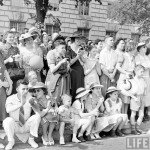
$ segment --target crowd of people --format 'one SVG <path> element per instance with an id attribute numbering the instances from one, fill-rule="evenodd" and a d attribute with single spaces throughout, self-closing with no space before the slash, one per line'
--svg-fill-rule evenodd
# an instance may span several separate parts
<path id="1" fill-rule="evenodd" d="M 131 124 L 131 134 L 137 135 L 143 133 L 140 127 L 143 120 L 150 120 L 150 57 L 149 53 L 150 43 L 150 39 L 140 43 L 136 43 L 131 39 L 127 39 L 119 38 L 115 40 L 112 36 L 107 36 L 104 41 L 98 39 L 94 41 L 88 40 L 78 32 L 74 32 L 71 37 L 65 37 L 55 32 L 51 37 L 44 31 L 40 32 L 37 28 L 33 27 L 19 36 L 14 30 L 10 30 L 3 36 L 3 40 L 0 44 L 0 109 L 0 121 L 1 127 L 3 127 L 8 139 L 8 143 L 4 149 L 11 150 L 15 143 L 14 134 L 23 142 L 28 142 L 34 148 L 38 148 L 38 143 L 35 142 L 34 138 L 39 136 L 38 132 L 40 127 L 42 130 L 42 137 L 43 145 L 54 145 L 53 132 L 56 126 L 60 136 L 58 141 L 61 145 L 65 144 L 64 132 L 66 124 L 72 127 L 72 142 L 76 143 L 94 140 L 101 139 L 100 133 L 109 133 L 109 137 L 125 136 L 124 125 Z M 1 143 L 0 147 L 4 147 Z"/>

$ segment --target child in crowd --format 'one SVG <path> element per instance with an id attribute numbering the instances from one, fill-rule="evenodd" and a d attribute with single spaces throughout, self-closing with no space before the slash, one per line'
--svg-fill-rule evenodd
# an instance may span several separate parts
<path id="1" fill-rule="evenodd" d="M 77 138 L 76 135 L 78 128 L 78 122 L 75 122 L 75 120 L 73 114 L 74 109 L 71 106 L 72 99 L 71 96 L 70 96 L 66 94 L 62 95 L 63 106 L 62 104 L 59 108 L 59 112 L 58 110 L 60 117 L 60 127 L 59 131 L 60 135 L 60 141 L 59 141 L 61 145 L 64 145 L 65 143 L 64 137 L 64 133 L 65 125 L 67 124 L 71 124 L 73 127 L 73 136 L 72 141 L 77 143 L 80 142 Z"/>
<path id="2" fill-rule="evenodd" d="M 143 77 L 144 70 L 145 70 L 143 66 L 139 65 L 138 64 L 135 68 L 134 73 L 135 71 L 135 76 L 131 81 L 130 79 L 131 85 L 131 86 L 128 91 L 127 89 L 126 92 L 129 96 L 131 96 L 130 106 L 131 112 L 130 123 L 131 121 L 131 133 L 137 135 L 137 134 L 141 134 L 142 133 L 142 129 L 141 131 L 140 126 L 142 122 L 144 114 L 144 103 L 143 98 L 146 93 L 145 94 L 146 88 L 146 84 Z M 135 118 L 137 111 L 139 115 L 138 116 L 137 122 L 136 123 Z"/>
<path id="3" fill-rule="evenodd" d="M 78 88 L 76 92 L 77 96 L 76 95 L 76 99 L 72 105 L 73 109 L 74 107 L 76 112 L 74 113 L 74 117 L 76 121 L 75 123 L 79 124 L 78 125 L 78 130 L 81 127 L 80 131 L 78 135 L 78 139 L 82 142 L 89 141 L 91 140 L 91 135 L 90 137 L 91 132 L 91 128 L 92 118 L 97 115 L 97 109 L 95 109 L 89 112 L 90 113 L 85 112 L 85 99 L 86 101 L 89 94 L 90 90 L 86 90 L 85 88 Z M 86 130 L 86 141 L 83 137 L 83 134 Z"/>
<path id="4" fill-rule="evenodd" d="M 120 74 L 119 78 L 117 82 L 117 87 L 120 91 L 121 89 L 121 95 L 120 95 L 123 102 L 122 111 L 122 113 L 127 114 L 128 108 L 129 108 L 130 100 L 130 96 L 127 96 L 123 89 L 125 88 L 123 87 L 125 84 L 128 85 L 124 82 L 129 79 L 132 78 L 134 69 L 135 67 L 135 58 L 134 60 L 135 52 L 134 43 L 132 42 L 128 42 L 130 43 L 127 43 L 126 47 L 125 52 L 122 52 L 122 55 L 119 55 L 117 65 L 116 67 Z"/>
<path id="5" fill-rule="evenodd" d="M 114 126 L 110 132 L 110 136 L 114 137 L 114 136 L 118 135 L 116 136 L 124 136 L 124 135 L 121 130 L 124 126 L 127 121 L 127 115 L 125 114 L 121 114 L 122 102 L 122 101 L 119 97 L 119 90 L 115 87 L 109 87 L 107 90 L 106 94 L 106 98 L 107 98 L 104 103 L 105 105 L 106 111 L 105 109 L 105 114 L 112 117 L 111 120 L 112 118 L 112 123 L 114 123 Z"/>

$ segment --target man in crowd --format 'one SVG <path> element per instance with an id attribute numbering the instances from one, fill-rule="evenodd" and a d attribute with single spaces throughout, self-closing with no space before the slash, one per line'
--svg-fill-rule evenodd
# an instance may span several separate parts
<path id="1" fill-rule="evenodd" d="M 18 80 L 17 85 L 17 94 L 12 95 L 8 97 L 6 101 L 6 105 L 5 105 L 7 113 L 9 113 L 9 117 L 6 118 L 3 122 L 3 126 L 6 134 L 8 138 L 8 143 L 6 147 L 5 146 L 5 150 L 11 150 L 13 147 L 15 143 L 14 135 L 15 133 L 22 142 L 26 142 L 28 139 L 28 143 L 32 146 L 30 147 L 37 148 L 38 146 L 38 144 L 34 141 L 34 137 L 38 137 L 38 130 L 40 122 L 41 119 L 39 114 L 36 114 L 32 116 L 30 116 L 31 114 L 31 107 L 26 97 L 27 97 L 28 89 L 28 83 L 24 80 Z M 25 135 L 27 135 L 26 137 L 25 139 Z M 26 134 L 29 133 L 31 134 Z M 22 141 L 21 139 L 22 137 Z"/>

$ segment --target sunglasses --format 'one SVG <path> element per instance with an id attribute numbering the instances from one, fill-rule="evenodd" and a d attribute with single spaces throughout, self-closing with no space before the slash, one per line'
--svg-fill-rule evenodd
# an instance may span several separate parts
<path id="1" fill-rule="evenodd" d="M 42 90 L 40 89 L 29 89 L 29 92 L 32 93 L 38 93 Z"/>

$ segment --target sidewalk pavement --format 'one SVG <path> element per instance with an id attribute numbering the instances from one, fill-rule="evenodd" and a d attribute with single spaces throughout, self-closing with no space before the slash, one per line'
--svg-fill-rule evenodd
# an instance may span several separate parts
<path id="1" fill-rule="evenodd" d="M 62 146 L 63 145 L 56 144 L 53 146 L 43 146 L 43 144 L 41 143 L 39 143 L 39 148 L 36 150 L 127 150 L 126 145 L 126 141 L 127 137 L 148 137 L 150 141 L 150 134 L 142 134 L 144 135 L 140 135 L 134 136 L 136 135 L 130 135 L 123 137 L 109 138 L 111 137 L 102 138 L 101 140 L 97 140 L 89 142 L 81 143 L 75 144 L 77 143 L 66 143 L 66 145 Z M 34 149 L 32 148 L 26 143 L 27 144 L 20 143 L 16 143 L 13 150 L 30 150 Z M 150 128 L 150 120 L 149 122 L 143 123 L 141 127 L 143 129 L 141 130 L 148 131 Z"/>

